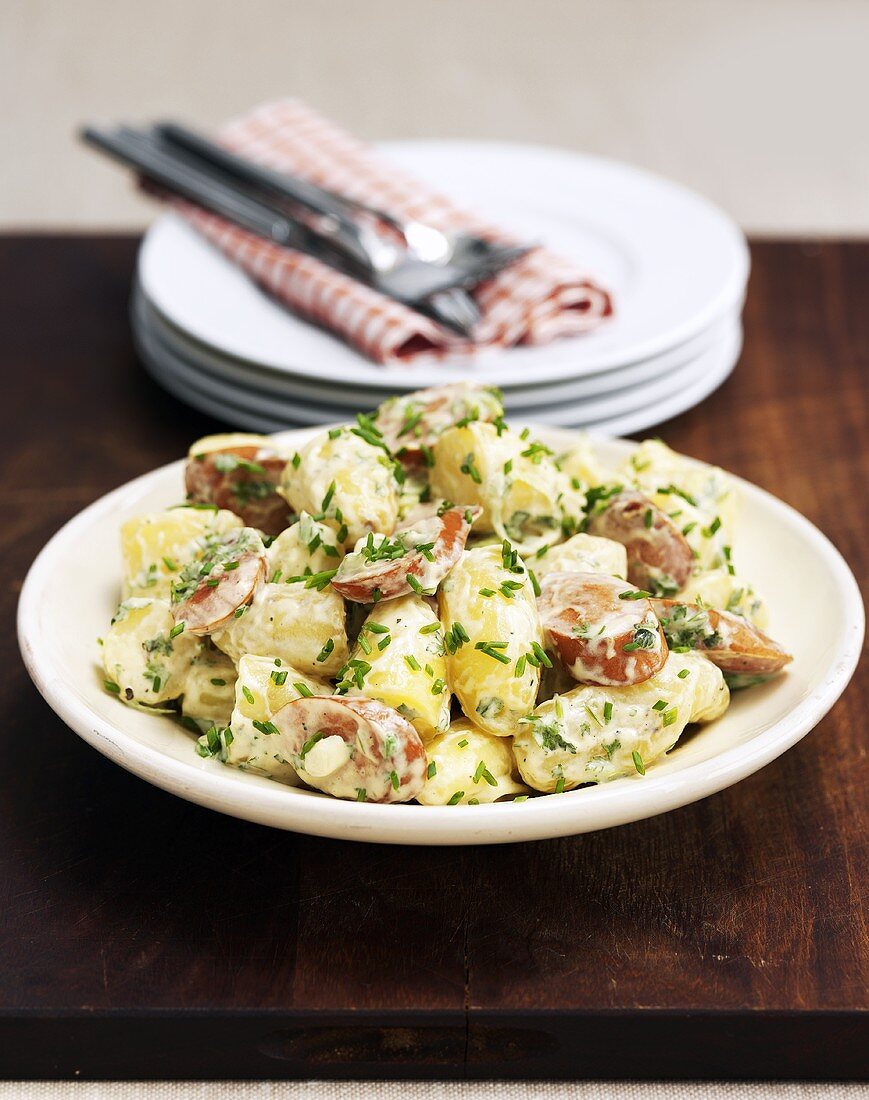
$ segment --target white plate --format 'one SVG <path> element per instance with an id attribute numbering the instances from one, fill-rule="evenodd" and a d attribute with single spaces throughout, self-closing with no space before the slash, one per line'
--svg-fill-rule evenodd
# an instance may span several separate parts
<path id="1" fill-rule="evenodd" d="M 619 423 L 621 432 L 638 431 L 659 423 L 697 404 L 722 383 L 737 361 L 741 347 L 741 327 L 737 324 L 719 343 L 690 362 L 650 382 L 585 401 L 538 407 L 528 412 L 540 422 L 562 426 L 595 428 L 612 433 L 611 423 Z M 350 410 L 300 399 L 270 396 L 253 389 L 248 385 L 231 382 L 200 369 L 163 344 L 156 333 L 134 322 L 134 339 L 140 357 L 156 381 L 180 399 L 198 409 L 221 418 L 234 426 L 259 431 L 275 431 L 296 424 L 323 424 L 351 416 Z"/>
<path id="2" fill-rule="evenodd" d="M 768 598 L 774 636 L 795 653 L 795 660 L 784 675 L 761 687 L 737 694 L 726 716 L 702 728 L 647 774 L 528 802 L 456 807 L 386 806 L 344 802 L 237 771 L 195 755 L 192 738 L 170 720 L 130 710 L 103 690 L 95 639 L 104 632 L 116 605 L 121 566 L 117 528 L 127 517 L 176 502 L 182 493 L 182 462 L 177 462 L 154 471 L 108 494 L 75 517 L 50 540 L 30 569 L 19 601 L 18 636 L 25 663 L 38 689 L 61 718 L 101 753 L 149 782 L 199 804 L 245 819 L 298 832 L 355 840 L 407 844 L 472 844 L 523 841 L 570 835 L 627 823 L 685 805 L 722 789 L 755 772 L 801 739 L 827 713 L 850 679 L 860 652 L 864 628 L 861 596 L 849 568 L 831 543 L 803 517 L 759 488 L 737 479 L 743 493 L 742 527 L 735 549 L 738 566 Z M 629 442 L 614 440 L 600 444 L 606 460 L 617 461 L 631 451 Z M 535 434 L 558 450 L 572 439 L 569 432 L 540 429 Z M 286 441 L 300 443 L 311 431 L 287 432 Z M 777 799 L 775 784 L 767 784 L 765 798 Z"/>
<path id="3" fill-rule="evenodd" d="M 550 244 L 613 289 L 617 315 L 593 333 L 547 345 L 489 352 L 469 366 L 475 378 L 509 388 L 551 383 L 641 361 L 694 337 L 738 304 L 744 292 L 749 262 L 744 238 L 734 222 L 700 196 L 666 180 L 619 163 L 542 147 L 482 142 L 402 142 L 383 146 L 393 160 L 527 239 Z M 414 389 L 468 375 L 467 360 L 385 368 L 369 362 L 333 336 L 298 319 L 276 303 L 177 216 L 162 216 L 145 235 L 137 273 L 150 302 L 177 328 L 224 354 L 307 378 L 331 379 L 389 392 L 400 378 Z"/>
<path id="4" fill-rule="evenodd" d="M 388 396 L 406 392 L 408 387 L 397 381 L 388 394 L 326 379 L 319 383 L 223 356 L 207 346 L 191 339 L 166 321 L 148 301 L 140 287 L 135 285 L 131 303 L 131 321 L 135 329 L 152 334 L 156 343 L 202 372 L 260 393 L 291 400 L 322 404 L 334 410 L 333 416 L 354 415 L 359 408 L 375 407 Z M 505 409 L 517 416 L 531 416 L 537 407 L 566 402 L 572 403 L 647 382 L 688 363 L 730 334 L 740 322 L 740 310 L 731 311 L 692 339 L 649 359 L 631 365 L 544 386 L 515 387 L 504 392 Z"/>

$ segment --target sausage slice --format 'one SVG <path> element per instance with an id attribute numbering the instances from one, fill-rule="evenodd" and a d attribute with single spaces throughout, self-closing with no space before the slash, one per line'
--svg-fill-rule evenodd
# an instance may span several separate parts
<path id="1" fill-rule="evenodd" d="M 211 504 L 234 512 L 244 520 L 246 526 L 254 527 L 269 535 L 277 535 L 289 525 L 291 514 L 286 501 L 275 492 L 287 461 L 267 447 L 253 444 L 229 446 L 214 450 L 206 449 L 208 441 L 202 440 L 203 450 L 196 444 L 192 447 L 185 469 L 185 487 L 189 499 L 195 502 Z"/>
<path id="2" fill-rule="evenodd" d="M 567 671 L 578 682 L 606 686 L 621 686 L 641 683 L 659 671 L 667 659 L 668 648 L 651 603 L 642 592 L 626 582 L 604 574 L 556 572 L 546 576 L 541 583 L 538 608 L 547 640 L 557 651 Z"/>
<path id="3" fill-rule="evenodd" d="M 628 578 L 631 583 L 656 595 L 662 596 L 675 594 L 684 587 L 691 575 L 693 566 L 693 555 L 690 545 L 680 529 L 666 513 L 640 493 L 631 491 L 617 494 L 610 499 L 603 510 L 589 516 L 587 528 L 590 533 L 622 543 L 626 547 L 628 562 Z"/>
<path id="4" fill-rule="evenodd" d="M 267 561 L 265 549 L 258 533 L 250 528 L 243 528 L 223 538 L 202 557 L 188 564 L 174 583 L 172 592 L 173 614 L 177 624 L 183 622 L 187 630 L 196 635 L 210 634 L 224 626 L 241 608 L 249 604 L 267 577 Z"/>
<path id="5" fill-rule="evenodd" d="M 342 560 L 332 582 L 332 587 L 348 600 L 361 603 L 370 603 L 402 596 L 411 592 L 432 594 L 461 556 L 474 521 L 483 510 L 476 506 L 454 506 L 437 515 L 399 525 L 391 537 L 371 535 Z"/>
<path id="6" fill-rule="evenodd" d="M 413 726 L 394 709 L 366 697 L 315 697 L 292 700 L 271 718 L 301 779 L 317 789 L 338 798 L 379 803 L 407 802 L 416 796 L 424 785 L 426 776 L 426 754 L 422 742 Z"/>
<path id="7" fill-rule="evenodd" d="M 675 649 L 688 648 L 701 652 L 725 673 L 770 676 L 779 671 L 793 659 L 790 654 L 746 619 L 732 613 L 669 599 L 653 599 L 652 604 L 670 646 Z"/>

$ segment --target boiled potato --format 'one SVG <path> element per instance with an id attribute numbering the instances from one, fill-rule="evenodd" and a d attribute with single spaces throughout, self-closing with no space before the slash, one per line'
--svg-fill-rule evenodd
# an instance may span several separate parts
<path id="1" fill-rule="evenodd" d="M 224 628 L 212 635 L 213 642 L 237 664 L 245 654 L 276 657 L 305 673 L 327 677 L 334 676 L 348 659 L 345 606 L 342 598 L 327 585 L 322 591 L 307 587 L 304 581 L 292 583 L 267 583 L 260 588 L 250 606 Z"/>
<path id="2" fill-rule="evenodd" d="M 448 680 L 466 715 L 481 729 L 498 736 L 508 736 L 516 731 L 519 722 L 534 706 L 540 680 L 539 667 L 550 660 L 543 650 L 543 637 L 531 580 L 515 550 L 505 545 L 478 547 L 464 553 L 440 587 L 438 597 L 447 648 Z"/>
<path id="3" fill-rule="evenodd" d="M 282 737 L 271 721 L 275 713 L 288 703 L 307 694 L 330 695 L 332 688 L 326 680 L 306 675 L 277 658 L 250 655 L 241 657 L 238 666 L 238 678 L 235 687 L 235 703 L 228 730 L 220 730 L 220 757 L 227 764 L 269 776 L 292 785 L 298 784 L 297 774 L 289 760 L 289 751 L 282 752 Z M 209 742 L 207 734 L 201 741 L 207 747 Z"/>
<path id="4" fill-rule="evenodd" d="M 235 666 L 228 656 L 212 646 L 203 646 L 201 652 L 193 659 L 184 676 L 181 708 L 183 716 L 197 720 L 204 720 L 223 727 L 229 723 L 234 703 L 237 674 Z"/>
<path id="5" fill-rule="evenodd" d="M 580 533 L 555 546 L 544 546 L 527 562 L 538 579 L 552 572 L 577 572 L 600 573 L 625 578 L 627 574 L 627 554 L 624 545 L 606 538 Z"/>
<path id="6" fill-rule="evenodd" d="M 729 692 L 721 672 L 699 653 L 670 653 L 665 666 L 654 676 L 640 684 L 620 688 L 584 686 L 541 704 L 521 725 L 513 743 L 519 773 L 532 788 L 549 793 L 630 775 L 642 774 L 677 742 L 688 722 L 713 720 L 728 708 Z"/>
<path id="7" fill-rule="evenodd" d="M 447 805 L 488 803 L 527 793 L 527 789 L 517 778 L 514 758 L 508 740 L 483 732 L 467 719 L 461 719 L 426 745 L 428 762 L 427 779 L 424 788 L 416 797 L 419 802 L 426 805 Z"/>
<path id="8" fill-rule="evenodd" d="M 392 707 L 410 721 L 424 741 L 449 728 L 451 697 L 447 677 L 443 627 L 425 599 L 412 594 L 376 605 L 363 624 L 344 677 L 350 695 L 364 695 Z"/>
<path id="9" fill-rule="evenodd" d="M 508 538 L 522 554 L 528 554 L 542 545 L 561 540 L 564 517 L 575 524 L 579 516 L 580 498 L 573 491 L 566 476 L 558 470 L 547 448 L 504 427 L 482 422 L 473 422 L 465 426 L 450 428 L 437 438 L 433 449 L 434 463 L 430 473 L 433 496 L 445 498 L 459 505 L 477 504 L 484 512 L 475 525 L 475 532 L 481 534 L 493 532 L 501 538 Z"/>
<path id="10" fill-rule="evenodd" d="M 319 518 L 335 531 L 338 544 L 348 548 L 370 532 L 391 533 L 397 521 L 399 504 L 399 486 L 394 465 L 385 447 L 377 446 L 356 433 L 366 434 L 363 428 L 344 427 L 319 434 L 307 444 L 287 463 L 279 490 L 295 512 L 305 511 Z"/>
<path id="11" fill-rule="evenodd" d="M 183 693 L 186 674 L 191 662 L 200 652 L 202 643 L 194 636 L 177 627 L 169 604 L 166 600 L 133 597 L 121 603 L 103 641 L 102 654 L 108 689 L 128 703 L 153 705 L 178 698 Z"/>
<path id="12" fill-rule="evenodd" d="M 211 540 L 243 526 L 243 520 L 229 511 L 205 507 L 199 508 L 182 506 L 161 512 L 144 514 L 126 521 L 121 528 L 121 546 L 124 572 L 123 599 L 133 596 L 169 599 L 172 582 L 185 565 L 202 554 Z"/>
<path id="13" fill-rule="evenodd" d="M 301 576 L 309 572 L 315 574 L 335 569 L 340 561 L 344 550 L 335 545 L 335 531 L 324 523 L 314 520 L 310 514 L 303 512 L 296 523 L 286 529 L 273 540 L 268 549 L 269 579 L 276 582 L 285 581 L 294 576 Z"/>

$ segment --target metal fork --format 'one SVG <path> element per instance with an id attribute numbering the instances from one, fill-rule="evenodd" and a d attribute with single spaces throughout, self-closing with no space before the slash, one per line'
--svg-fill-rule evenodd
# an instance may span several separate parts
<path id="1" fill-rule="evenodd" d="M 165 142 L 198 158 L 211 163 L 239 179 L 264 188 L 326 216 L 362 214 L 385 224 L 402 238 L 408 251 L 428 264 L 463 266 L 470 272 L 476 272 L 481 266 L 495 265 L 498 270 L 529 252 L 534 245 L 506 246 L 466 232 L 441 230 L 416 220 L 403 220 L 382 209 L 331 191 L 304 179 L 257 164 L 233 153 L 200 134 L 176 123 L 166 122 L 155 125 L 155 131 Z"/>
<path id="2" fill-rule="evenodd" d="M 385 272 L 365 263 L 365 257 L 346 247 L 347 236 L 324 235 L 314 226 L 295 221 L 288 214 L 257 197 L 228 186 L 225 181 L 161 148 L 149 135 L 123 128 L 111 132 L 87 128 L 82 133 L 86 141 L 136 169 L 153 182 L 196 203 L 261 236 L 317 256 L 333 266 L 367 282 L 383 293 L 404 303 L 467 337 L 480 317 L 477 308 L 463 287 L 487 277 L 502 265 L 497 263 L 482 264 L 475 276 L 464 269 L 430 265 L 411 257 L 400 258 Z"/>

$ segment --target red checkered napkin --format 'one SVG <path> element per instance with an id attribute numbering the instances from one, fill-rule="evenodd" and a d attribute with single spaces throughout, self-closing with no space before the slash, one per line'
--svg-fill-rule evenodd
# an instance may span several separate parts
<path id="1" fill-rule="evenodd" d="M 613 311 L 609 294 L 580 269 L 546 248 L 538 248 L 473 292 L 484 319 L 472 345 L 424 316 L 304 254 L 266 241 L 190 204 L 177 202 L 182 213 L 195 227 L 269 292 L 300 315 L 336 333 L 368 357 L 380 363 L 413 362 L 450 353 L 472 353 L 481 348 L 540 343 L 593 329 Z M 402 219 L 415 219 L 443 229 L 466 229 L 506 243 L 514 239 L 464 210 L 380 157 L 377 153 L 298 101 L 284 100 L 261 106 L 245 117 L 228 125 L 219 136 L 227 147 L 257 162 L 302 176 L 326 188 L 387 210 Z"/>

